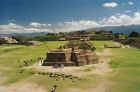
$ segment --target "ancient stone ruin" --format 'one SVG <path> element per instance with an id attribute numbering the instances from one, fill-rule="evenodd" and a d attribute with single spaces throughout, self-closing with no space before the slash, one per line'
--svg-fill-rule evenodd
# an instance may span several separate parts
<path id="1" fill-rule="evenodd" d="M 15 39 L 7 37 L 0 37 L 0 41 L 1 45 L 3 43 L 13 44 L 14 43 L 18 43 Z"/>
<path id="2" fill-rule="evenodd" d="M 53 50 L 48 51 L 46 56 L 47 56 L 45 60 L 43 61 L 42 65 L 45 66 L 51 66 L 56 65 L 60 66 L 58 65 L 71 66 L 80 66 L 85 65 L 98 63 L 98 58 L 97 58 L 95 53 L 91 50 L 87 50 L 75 48 L 69 48 L 65 49 L 61 49 Z"/>

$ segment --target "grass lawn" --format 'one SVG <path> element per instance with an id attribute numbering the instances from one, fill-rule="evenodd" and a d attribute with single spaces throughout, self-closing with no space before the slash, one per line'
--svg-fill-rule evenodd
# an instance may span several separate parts
<path id="1" fill-rule="evenodd" d="M 107 45 L 110 46 L 118 46 L 120 45 L 115 43 L 117 42 L 109 41 L 93 41 L 95 42 L 92 41 L 95 47 Z"/>
<path id="2" fill-rule="evenodd" d="M 112 49 L 113 53 L 117 54 L 115 55 L 117 56 L 112 57 L 112 62 L 110 62 L 111 67 L 114 68 L 114 72 L 110 75 L 110 80 L 111 80 L 116 84 L 111 88 L 112 92 L 140 92 L 140 86 L 139 88 L 140 82 L 140 77 L 139 79 L 140 73 L 140 49 L 132 48 L 126 48 L 124 49 Z"/>

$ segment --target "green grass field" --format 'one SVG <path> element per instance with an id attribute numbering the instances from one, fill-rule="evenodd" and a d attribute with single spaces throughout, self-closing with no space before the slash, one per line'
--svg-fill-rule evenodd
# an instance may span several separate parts
<path id="1" fill-rule="evenodd" d="M 32 64 L 38 61 L 38 58 L 41 56 L 45 58 L 46 52 L 51 49 L 54 49 L 60 46 L 61 45 L 65 44 L 68 42 L 50 41 L 49 42 L 45 42 L 44 44 L 37 46 L 33 46 L 13 45 L 4 45 L 0 46 L 0 75 L 6 77 L 6 81 L 2 84 L 5 85 L 9 85 L 26 79 L 28 78 L 32 79 L 29 81 L 36 83 L 41 86 L 43 86 L 47 91 L 52 85 L 56 84 L 59 85 L 58 90 L 58 92 L 65 92 L 65 89 L 69 87 L 73 88 L 77 88 L 86 89 L 94 87 L 98 84 L 99 81 L 105 77 L 107 79 L 113 84 L 108 87 L 109 88 L 109 92 L 140 92 L 140 86 L 139 88 L 140 82 L 140 49 L 134 48 L 110 48 L 110 51 L 111 49 L 113 55 L 111 56 L 100 56 L 106 58 L 111 58 L 111 62 L 109 64 L 110 66 L 113 70 L 113 72 L 109 73 L 108 74 L 104 76 L 92 75 L 88 76 L 84 76 L 82 80 L 78 80 L 74 82 L 68 79 L 59 81 L 55 81 L 54 79 L 50 79 L 49 77 L 45 76 L 45 77 L 40 75 L 36 76 L 35 76 L 29 72 L 31 72 L 31 70 L 25 70 L 24 74 L 18 74 L 19 70 L 20 70 L 19 63 L 20 62 L 22 62 L 24 60 L 28 60 L 33 59 L 31 63 Z M 99 52 L 103 52 L 104 49 L 102 48 L 97 48 L 100 46 L 104 46 L 104 44 L 106 44 L 110 46 L 114 46 L 117 44 L 111 41 L 96 41 L 92 43 L 97 47 L 96 51 Z M 89 71 L 89 69 L 88 69 L 84 71 Z M 47 84 L 47 88 L 46 86 Z"/>
<path id="2" fill-rule="evenodd" d="M 110 63 L 111 67 L 114 68 L 114 72 L 111 74 L 110 79 L 111 80 L 116 84 L 112 87 L 112 92 L 139 92 L 140 90 L 140 86 L 139 88 L 140 82 L 140 77 L 139 79 L 140 71 L 140 49 L 132 48 L 126 48 L 124 49 L 112 49 L 112 50 L 114 54 L 115 52 L 116 56 L 112 57 L 112 61 Z"/>

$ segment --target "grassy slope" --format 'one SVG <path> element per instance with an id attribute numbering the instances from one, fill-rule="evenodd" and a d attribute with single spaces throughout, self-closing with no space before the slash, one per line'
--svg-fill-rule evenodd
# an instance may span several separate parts
<path id="1" fill-rule="evenodd" d="M 110 80 L 115 84 L 110 87 L 111 92 L 139 92 L 140 90 L 140 86 L 139 88 L 140 82 L 140 77 L 139 79 L 140 73 L 140 50 L 135 48 L 127 48 L 123 49 L 118 48 L 114 49 L 111 49 L 114 55 L 111 57 L 112 61 L 110 64 L 114 71 L 113 73 L 109 74 L 109 80 Z M 0 46 L 0 72 L 6 76 L 8 80 L 7 83 L 12 83 L 18 81 L 19 79 L 23 79 L 30 76 L 30 74 L 28 71 L 22 75 L 18 75 L 16 72 L 18 71 L 17 61 L 26 59 L 30 59 L 31 57 L 37 61 L 37 59 L 40 55 L 41 56 L 45 57 L 45 54 L 48 49 L 53 49 L 58 47 L 59 45 L 67 43 L 65 42 L 46 42 L 45 44 L 38 46 L 28 46 L 30 47 L 24 46 L 17 46 L 19 45 L 7 46 L 9 45 Z M 88 76 L 89 79 L 87 80 L 83 80 L 72 83 L 70 80 L 60 81 L 57 82 L 52 79 L 48 79 L 47 77 L 39 76 L 33 76 L 31 80 L 43 86 L 46 85 L 50 85 L 46 88 L 50 88 L 53 84 L 58 84 L 62 86 L 60 88 L 59 86 L 58 92 L 63 92 L 63 89 L 67 87 L 81 87 L 79 88 L 85 87 L 83 88 L 93 87 L 95 83 L 99 78 L 100 80 L 100 76 L 96 76 L 92 75 L 94 76 Z M 102 46 L 105 44 L 111 45 L 115 45 L 114 42 L 110 41 L 96 41 L 95 40 L 94 45 L 98 46 Z M 98 53 L 99 52 L 101 52 L 104 50 L 102 49 L 97 48 Z"/>

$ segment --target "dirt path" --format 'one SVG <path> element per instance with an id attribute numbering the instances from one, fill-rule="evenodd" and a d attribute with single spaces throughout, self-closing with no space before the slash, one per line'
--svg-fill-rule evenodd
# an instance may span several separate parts
<path id="1" fill-rule="evenodd" d="M 104 49 L 104 51 L 102 52 L 96 52 L 97 55 L 102 57 L 105 56 L 112 56 L 113 54 L 110 49 L 106 49 L 108 48 Z"/>

